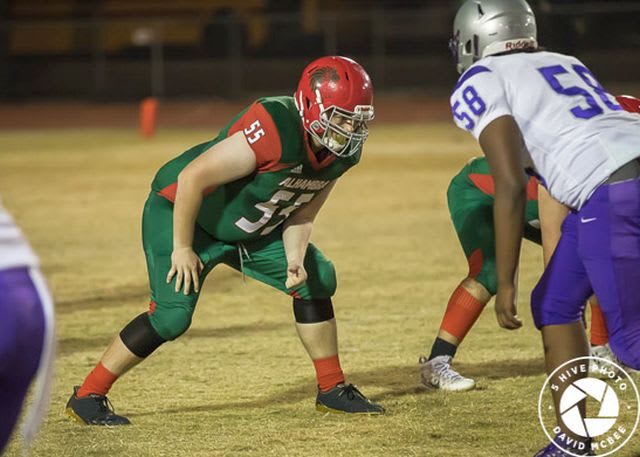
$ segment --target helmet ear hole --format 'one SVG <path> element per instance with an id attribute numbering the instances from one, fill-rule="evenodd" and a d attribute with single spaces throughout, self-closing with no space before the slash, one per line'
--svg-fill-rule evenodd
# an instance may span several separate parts
<path id="1" fill-rule="evenodd" d="M 471 40 L 467 40 L 464 46 L 464 50 L 466 54 L 470 54 L 471 52 Z"/>

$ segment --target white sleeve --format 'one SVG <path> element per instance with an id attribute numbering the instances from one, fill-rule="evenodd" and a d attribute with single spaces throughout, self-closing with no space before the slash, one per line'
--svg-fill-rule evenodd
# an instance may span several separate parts
<path id="1" fill-rule="evenodd" d="M 458 127 L 469 132 L 477 139 L 488 124 L 499 117 L 512 114 L 505 92 L 501 78 L 492 70 L 487 67 L 477 65 L 472 67 L 462 75 L 453 91 L 450 101 L 454 121 Z"/>

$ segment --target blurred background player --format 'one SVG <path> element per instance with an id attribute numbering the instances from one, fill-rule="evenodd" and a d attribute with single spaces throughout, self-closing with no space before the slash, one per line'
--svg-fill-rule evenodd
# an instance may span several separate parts
<path id="1" fill-rule="evenodd" d="M 468 0 L 459 9 L 455 19 L 452 46 L 461 76 L 451 96 L 451 105 L 455 123 L 478 139 L 491 168 L 495 183 L 494 218 L 496 234 L 496 267 L 497 275 L 496 314 L 500 325 L 510 330 L 523 325 L 517 315 L 515 282 L 526 207 L 526 171 L 537 176 L 552 198 L 540 200 L 541 221 L 547 211 L 560 212 L 557 208 L 572 208 L 562 225 L 562 234 L 552 257 L 532 295 L 532 312 L 536 326 L 541 329 L 548 373 L 567 361 L 590 354 L 581 316 L 586 299 L 595 292 L 606 319 L 610 345 L 617 358 L 633 369 L 640 369 L 640 304 L 635 289 L 640 277 L 640 119 L 626 112 L 600 84 L 584 64 L 574 57 L 538 50 L 536 24 L 532 10 L 524 0 Z M 573 455 L 593 455 L 589 439 L 572 433 L 557 415 L 561 432 L 537 456 L 570 455 L 563 451 L 571 447 Z M 568 437 L 585 445 L 581 451 L 561 437 Z M 563 391 L 553 391 L 556 408 Z"/>
<path id="2" fill-rule="evenodd" d="M 373 119 L 373 89 L 368 75 L 358 63 L 345 57 L 323 57 L 306 66 L 294 97 L 263 97 L 234 117 L 215 139 L 191 148 L 162 167 L 156 175 L 143 214 L 143 239 L 152 294 L 150 309 L 132 320 L 119 334 L 81 386 L 75 388 L 67 406 L 68 413 L 81 423 L 96 425 L 121 425 L 130 423 L 127 418 L 115 414 L 108 405 L 106 394 L 117 379 L 148 356 L 164 342 L 175 339 L 188 330 L 203 281 L 216 264 L 224 263 L 293 297 L 293 307 L 298 334 L 315 365 L 318 389 L 316 408 L 322 411 L 363 414 L 381 414 L 384 408 L 371 402 L 351 384 L 346 384 L 338 356 L 337 330 L 331 298 L 336 288 L 336 274 L 333 266 L 309 240 L 314 220 L 338 178 L 358 162 L 368 133 L 367 122 Z"/>
<path id="3" fill-rule="evenodd" d="M 32 441 L 40 425 L 46 411 L 52 379 L 54 352 L 54 328 L 52 300 L 45 281 L 39 269 L 39 261 L 21 232 L 0 202 L 0 455 L 5 447 L 16 424 L 29 387 L 38 374 L 37 386 L 32 406 L 23 426 L 23 436 L 26 446 Z"/>
<path id="4" fill-rule="evenodd" d="M 447 200 L 451 219 L 469 265 L 468 273 L 451 295 L 437 335 L 428 358 L 421 357 L 421 380 L 425 386 L 454 391 L 472 390 L 476 381 L 462 376 L 450 366 L 458 348 L 488 302 L 496 294 L 495 245 L 495 233 L 493 219 L 493 205 L 495 186 L 486 158 L 479 157 L 471 160 L 452 180 L 447 191 Z M 591 309 L 590 344 L 591 355 L 610 360 L 616 360 L 608 344 L 608 334 L 603 314 L 596 299 L 592 296 L 589 300 Z M 527 184 L 527 199 L 525 215 L 524 238 L 537 244 L 542 243 L 538 213 L 538 185 L 535 177 L 530 177 Z M 545 237 L 545 266 L 550 258 L 559 238 L 560 226 L 550 228 Z M 626 95 L 615 97 L 618 102 L 626 111 L 640 113 L 640 99 Z"/>

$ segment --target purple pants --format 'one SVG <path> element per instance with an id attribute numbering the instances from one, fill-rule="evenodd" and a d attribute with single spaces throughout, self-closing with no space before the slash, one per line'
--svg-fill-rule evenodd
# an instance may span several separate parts
<path id="1" fill-rule="evenodd" d="M 28 388 L 38 369 L 44 342 L 45 330 L 45 319 L 42 293 L 32 279 L 29 267 L 6 270 L 0 270 L 0 455 L 6 445 L 17 420 Z"/>
<path id="2" fill-rule="evenodd" d="M 635 369 L 640 369 L 640 178 L 600 186 L 580 211 L 569 214 L 563 223 L 561 239 L 549 264 L 533 292 L 531 301 L 534 320 L 538 328 L 548 325 L 566 324 L 580 320 L 588 297 L 595 292 L 605 317 L 612 350 L 623 363 Z"/>

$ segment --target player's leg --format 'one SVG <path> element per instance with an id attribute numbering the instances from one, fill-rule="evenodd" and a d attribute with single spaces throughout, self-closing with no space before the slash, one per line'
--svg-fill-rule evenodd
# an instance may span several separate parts
<path id="1" fill-rule="evenodd" d="M 469 275 L 461 281 L 450 297 L 436 338 L 445 341 L 453 346 L 451 353 L 447 352 L 444 354 L 454 356 L 456 350 L 475 323 L 480 314 L 493 295 L 482 282 L 477 279 L 477 275 Z M 442 354 L 433 344 L 429 359 Z"/>
<path id="2" fill-rule="evenodd" d="M 597 299 L 595 296 L 590 297 L 588 301 L 590 307 L 591 313 L 590 338 L 590 343 L 592 347 L 603 346 L 607 345 L 608 341 L 608 332 L 604 315 Z"/>
<path id="3" fill-rule="evenodd" d="M 420 373 L 422 383 L 427 387 L 450 391 L 465 391 L 475 388 L 475 380 L 461 375 L 451 367 L 458 348 L 492 296 L 482 284 L 472 277 L 466 277 L 457 287 L 452 294 L 447 305 L 437 336 L 434 341 L 428 358 L 420 357 Z"/>
<path id="4" fill-rule="evenodd" d="M 588 276 L 578 253 L 577 225 L 580 219 L 574 214 L 569 214 L 562 225 L 562 235 L 551 259 L 541 278 L 532 293 L 531 306 L 534 323 L 542 332 L 546 369 L 547 373 L 551 373 L 559 366 L 572 359 L 588 356 L 589 347 L 582 318 L 585 302 L 592 292 Z M 558 425 L 565 434 L 579 441 L 585 440 L 572 433 L 564 424 L 558 412 L 558 404 L 566 385 L 553 393 Z"/>
<path id="5" fill-rule="evenodd" d="M 640 281 L 640 179 L 601 186 L 579 213 L 591 222 L 580 224 L 580 253 L 605 316 L 609 333 L 609 343 L 614 353 L 623 364 L 635 370 L 640 370 L 640 303 L 637 292 L 637 285 Z"/>
<path id="6" fill-rule="evenodd" d="M 447 194 L 451 219 L 464 252 L 469 266 L 468 274 L 451 294 L 436 338 L 433 343 L 429 357 L 420 359 L 422 382 L 425 386 L 453 391 L 462 391 L 472 389 L 476 381 L 462 376 L 450 366 L 458 348 L 496 290 L 495 255 L 495 235 L 493 221 L 492 200 L 478 189 L 460 182 L 461 177 L 456 177 L 449 187 Z"/>
<path id="7" fill-rule="evenodd" d="M 595 295 L 592 295 L 588 301 L 591 313 L 589 337 L 590 345 L 590 355 L 595 358 L 604 359 L 611 362 L 620 363 L 613 353 L 608 342 L 608 332 L 604 315 Z M 595 359 L 590 362 L 598 368 L 599 362 Z"/>
<path id="8" fill-rule="evenodd" d="M 314 365 L 319 392 L 316 401 L 318 409 L 334 412 L 369 414 L 379 414 L 384 411 L 382 407 L 371 402 L 351 384 L 346 384 L 339 358 L 338 349 L 337 327 L 331 298 L 336 290 L 336 277 L 334 267 L 312 243 L 308 247 L 304 263 L 309 278 L 305 283 L 291 290 L 285 287 L 287 263 L 280 232 L 273 235 L 244 245 L 248 255 L 243 259 L 242 266 L 245 274 L 293 296 L 293 306 L 297 332 Z M 240 262 L 229 262 L 232 267 L 240 269 Z"/>
<path id="9" fill-rule="evenodd" d="M 24 267 L 7 270 L 0 270 L 0 437 L 0 455 L 7 443 L 18 418 L 29 386 L 34 378 L 40 364 L 47 330 L 43 301 L 49 299 L 41 296 L 37 286 L 33 281 L 28 268 Z"/>
<path id="10" fill-rule="evenodd" d="M 592 347 L 606 346 L 608 342 L 608 330 L 607 330 L 605 318 L 599 303 L 595 295 L 592 295 L 588 300 L 591 313 L 591 318 L 589 336 L 590 343 Z"/>
<path id="11" fill-rule="evenodd" d="M 125 326 L 108 347 L 96 366 L 85 379 L 81 386 L 76 387 L 67 405 L 67 413 L 79 422 L 91 425 L 122 425 L 129 424 L 129 420 L 114 413 L 109 406 L 106 396 L 115 381 L 150 355 L 161 345 L 167 341 L 175 339 L 188 329 L 199 295 L 193 291 L 186 297 L 182 292 L 175 293 L 175 277 L 171 283 L 166 283 L 166 277 L 171 265 L 172 237 L 173 230 L 172 221 L 173 212 L 172 205 L 164 199 L 152 193 L 146 203 L 143 216 L 143 240 L 152 295 L 152 299 L 149 310 L 138 315 Z M 215 241 L 196 225 L 194 236 L 194 249 L 201 257 L 206 266 L 200 276 L 200 285 L 204 282 L 207 275 L 219 260 L 210 256 L 210 251 L 222 249 L 223 244 Z"/>

